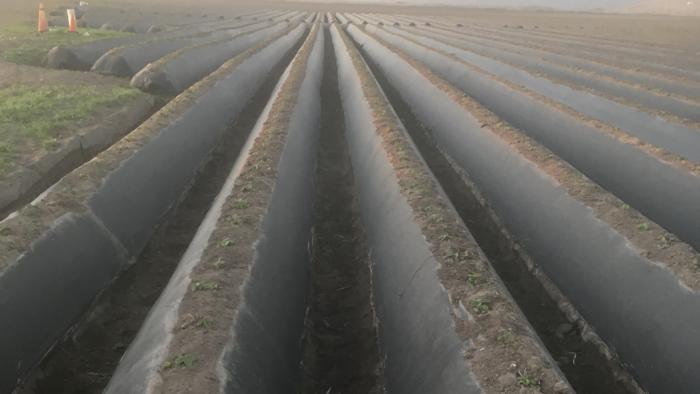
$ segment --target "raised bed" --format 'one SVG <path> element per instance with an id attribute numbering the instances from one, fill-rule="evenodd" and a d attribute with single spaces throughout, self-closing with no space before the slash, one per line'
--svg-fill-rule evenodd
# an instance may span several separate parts
<path id="1" fill-rule="evenodd" d="M 700 107 L 696 104 L 665 95 L 623 84 L 616 80 L 604 79 L 579 70 L 571 69 L 561 65 L 545 61 L 539 56 L 531 56 L 507 49 L 501 49 L 497 46 L 469 41 L 452 33 L 430 28 L 420 28 L 421 34 L 463 50 L 470 51 L 525 70 L 534 75 L 542 75 L 556 83 L 571 87 L 577 90 L 589 91 L 595 95 L 610 99 L 631 107 L 637 107 L 649 113 L 658 113 L 667 118 L 676 120 L 680 122 L 700 124 Z"/>
<path id="2" fill-rule="evenodd" d="M 574 38 L 568 37 L 560 31 L 548 36 L 543 35 L 541 31 L 487 27 L 474 25 L 470 25 L 466 30 L 490 37 L 499 37 L 511 40 L 520 40 L 528 42 L 527 46 L 536 46 L 548 48 L 556 48 L 578 56 L 582 56 L 609 64 L 620 65 L 632 70 L 639 69 L 650 71 L 660 76 L 681 80 L 685 79 L 696 80 L 700 77 L 700 73 L 686 66 L 694 62 L 688 52 L 684 53 L 676 49 L 670 50 L 674 53 L 664 53 L 664 49 L 669 49 L 669 46 L 655 51 L 655 46 L 646 46 L 646 52 L 639 51 L 635 54 L 624 53 L 626 49 L 614 44 L 612 48 L 603 43 L 590 41 L 584 43 L 580 42 L 581 36 Z M 607 43 L 612 42 L 605 39 Z M 663 53 L 662 57 L 657 55 Z"/>
<path id="3" fill-rule="evenodd" d="M 686 82 L 697 83 L 700 79 L 700 72 L 686 68 L 681 68 L 655 62 L 648 59 L 637 59 L 626 56 L 621 56 L 613 52 L 607 51 L 602 51 L 598 48 L 594 48 L 569 45 L 558 40 L 539 38 L 536 42 L 537 45 L 542 45 L 572 54 L 576 56 L 583 56 L 604 63 L 610 63 L 621 66 L 633 70 L 642 70 L 667 78 L 671 78 L 680 82 Z M 482 32 L 489 35 L 512 37 L 513 32 L 495 31 L 491 29 L 487 29 Z M 534 45 L 533 40 L 527 37 L 523 37 L 516 34 L 515 37 L 528 40 Z"/>
<path id="4" fill-rule="evenodd" d="M 571 392 L 570 388 L 509 295 L 474 240 L 459 219 L 408 138 L 405 130 L 353 45 L 336 26 L 332 26 L 349 146 L 359 194 L 359 203 L 372 259 L 372 279 L 375 309 L 384 364 L 386 391 L 397 393 L 435 393 L 518 392 L 520 383 L 507 378 L 525 370 L 539 377 L 539 388 L 543 393 Z M 505 331 L 514 341 L 504 345 L 500 339 Z M 470 275 L 484 279 L 469 283 Z"/>
<path id="5" fill-rule="evenodd" d="M 103 74 L 125 77 L 131 77 L 148 64 L 170 53 L 185 47 L 213 42 L 220 38 L 216 33 L 223 34 L 229 29 L 231 34 L 236 34 L 252 28 L 264 26 L 267 22 L 260 23 L 244 21 L 244 22 L 218 24 L 206 30 L 200 31 L 189 31 L 174 35 L 170 34 L 133 44 L 113 48 L 101 56 L 92 66 L 91 71 L 99 72 Z"/>
<path id="6" fill-rule="evenodd" d="M 562 31 L 545 29 L 537 29 L 536 31 L 528 30 L 526 34 L 531 37 L 557 39 L 567 43 L 580 43 L 588 45 L 594 45 L 604 49 L 610 49 L 616 52 L 620 50 L 625 51 L 631 51 L 640 55 L 644 55 L 664 59 L 670 56 L 676 56 L 681 55 L 687 59 L 688 52 L 687 49 L 676 43 L 670 43 L 666 45 L 651 43 L 636 42 L 629 40 L 622 40 L 618 38 L 608 38 L 591 36 L 590 34 L 579 34 Z"/>
<path id="7" fill-rule="evenodd" d="M 358 17 L 354 14 L 344 13 L 343 16 L 348 19 L 349 22 L 361 25 L 363 21 Z"/>
<path id="8" fill-rule="evenodd" d="M 97 60 L 109 51 L 117 48 L 130 46 L 159 39 L 167 39 L 209 32 L 222 22 L 214 23 L 202 23 L 192 26 L 184 27 L 168 31 L 155 34 L 137 34 L 133 36 L 102 40 L 75 46 L 58 46 L 51 49 L 47 55 L 47 61 L 46 66 L 51 68 L 62 69 L 80 70 L 85 71 L 90 70 Z"/>
<path id="9" fill-rule="evenodd" d="M 349 23 L 348 17 L 347 19 L 346 16 L 341 13 L 335 13 L 335 17 L 337 18 L 340 23 L 340 24 L 345 25 Z"/>
<path id="10" fill-rule="evenodd" d="M 216 42 L 183 48 L 164 57 L 155 62 L 148 65 L 132 78 L 131 86 L 146 91 L 169 94 L 179 93 L 219 67 L 227 60 L 268 37 L 288 28 L 288 24 L 283 22 L 267 27 L 262 27 L 258 29 Z"/>
<path id="11" fill-rule="evenodd" d="M 554 285 L 553 294 L 561 296 L 563 306 L 570 302 L 576 308 L 568 310 L 572 319 L 578 319 L 590 339 L 596 341 L 597 335 L 616 353 L 643 387 L 651 392 L 692 393 L 700 382 L 692 366 L 700 362 L 700 342 L 697 331 L 700 315 L 694 312 L 700 307 L 700 276 L 697 272 L 698 254 L 691 248 L 609 194 L 532 140 L 507 126 L 497 118 L 418 63 L 389 49 L 356 27 L 350 27 L 349 32 L 384 73 L 423 124 L 432 130 L 433 137 L 444 152 L 478 190 L 505 228 Z"/>
<path id="12" fill-rule="evenodd" d="M 684 157 L 700 164 L 700 133 L 694 128 L 664 119 L 657 116 L 584 91 L 579 91 L 532 74 L 509 65 L 441 42 L 436 40 L 393 28 L 387 26 L 386 31 L 402 34 L 419 44 L 435 49 L 514 84 L 522 86 L 534 92 L 566 106 L 586 116 L 599 120 L 652 144 Z"/>
<path id="13" fill-rule="evenodd" d="M 691 67 L 700 65 L 691 53 L 665 48 L 654 49 L 650 47 L 644 49 L 627 47 L 617 44 L 610 45 L 610 41 L 602 42 L 592 42 L 587 39 L 567 37 L 563 36 L 558 32 L 553 35 L 547 33 L 530 31 L 526 32 L 515 32 L 497 28 L 489 28 L 479 27 L 478 29 L 490 34 L 506 34 L 527 39 L 531 41 L 537 41 L 551 45 L 563 46 L 582 53 L 588 53 L 599 54 L 609 58 L 631 60 L 643 64 L 647 63 L 651 66 L 664 68 L 670 72 L 689 76 L 700 77 L 700 73 Z"/>
<path id="14" fill-rule="evenodd" d="M 1 223 L 0 257 L 0 331 L 4 334 L 0 338 L 0 371 L 0 392 L 10 391 L 76 323 L 97 296 L 141 251 L 159 224 L 187 190 L 200 167 L 204 164 L 225 129 L 265 80 L 269 71 L 297 46 L 306 29 L 300 26 L 287 35 L 267 41 L 241 54 L 174 100 L 125 138 L 64 178 L 35 202 Z"/>
<path id="15" fill-rule="evenodd" d="M 299 384 L 302 335 L 308 280 L 309 249 L 315 149 L 318 137 L 319 86 L 322 73 L 323 35 L 309 39 L 281 82 L 222 191 L 167 288 L 119 366 L 107 391 L 117 393 L 129 389 L 172 392 L 205 391 L 272 393 L 289 391 Z M 570 393 L 569 388 L 463 226 L 458 225 L 452 209 L 440 196 L 440 190 L 412 148 L 377 87 L 368 84 L 372 78 L 354 48 L 348 47 L 337 28 L 331 25 L 336 56 L 339 62 L 341 96 L 349 127 L 348 139 L 360 195 L 361 219 L 368 231 L 368 243 L 373 246 L 373 283 L 380 305 L 377 311 L 386 348 L 387 389 L 403 393 L 481 392 L 479 387 L 517 390 L 517 381 L 495 382 L 500 375 L 515 374 L 514 367 L 529 368 L 538 376 L 543 393 Z M 470 272 L 484 279 L 472 288 L 464 279 Z M 448 245 L 437 241 L 438 233 L 448 232 L 452 240 Z M 510 333 L 508 347 L 496 343 L 503 331 Z M 473 359 L 472 369 L 478 378 L 472 378 L 465 359 Z M 399 233 L 388 230 L 398 224 L 407 230 Z M 430 221 L 428 214 L 441 220 Z"/>
<path id="16" fill-rule="evenodd" d="M 316 12 L 311 12 L 313 13 L 309 13 L 309 14 L 304 20 L 304 22 L 308 24 L 312 24 L 316 19 L 318 16 L 319 18 L 321 14 Z"/>
<path id="17" fill-rule="evenodd" d="M 448 26 L 434 24 L 436 29 L 451 33 L 455 36 L 487 46 L 496 46 L 505 50 L 511 50 L 534 57 L 539 57 L 550 62 L 563 65 L 575 69 L 579 69 L 620 80 L 629 83 L 643 86 L 665 92 L 694 99 L 700 99 L 700 88 L 668 79 L 661 78 L 647 73 L 617 67 L 567 54 L 561 54 L 554 48 L 538 47 L 531 47 L 524 45 L 529 41 L 523 40 L 517 40 L 513 41 L 497 37 L 484 35 L 462 29 L 456 30 Z"/>
<path id="18" fill-rule="evenodd" d="M 123 358 L 106 392 L 121 393 L 127 390 L 150 392 L 156 389 L 166 392 L 283 392 L 297 385 L 308 278 L 309 250 L 313 186 L 320 106 L 320 85 L 323 61 L 323 34 L 316 27 L 283 76 L 222 189 L 170 282 Z M 186 370 L 178 363 L 187 358 L 193 362 Z"/>
<path id="19" fill-rule="evenodd" d="M 108 51 L 114 48 L 122 46 L 135 44 L 149 39 L 149 37 L 141 35 L 96 41 L 76 46 L 58 46 L 51 49 L 47 55 L 46 66 L 50 68 L 88 71 L 99 58 Z"/>
<path id="20" fill-rule="evenodd" d="M 487 75 L 470 68 L 458 60 L 411 41 L 368 25 L 368 30 L 425 64 L 435 72 L 466 92 L 499 117 L 543 144 L 597 183 L 696 248 L 700 250 L 700 222 L 694 219 L 700 216 L 700 173 L 696 165 L 612 129 L 606 125 L 588 121 L 546 100 L 495 80 Z"/>

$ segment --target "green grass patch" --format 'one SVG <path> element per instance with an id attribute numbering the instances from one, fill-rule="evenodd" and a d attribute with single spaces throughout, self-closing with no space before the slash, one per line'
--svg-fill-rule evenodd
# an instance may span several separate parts
<path id="1" fill-rule="evenodd" d="M 37 33 L 33 25 L 17 25 L 0 28 L 0 59 L 19 64 L 40 66 L 49 50 L 58 45 L 74 45 L 103 39 L 123 36 L 133 34 L 109 30 L 91 29 L 86 28 L 78 29 L 78 33 L 69 33 L 65 27 L 55 27 L 44 33 Z"/>
<path id="2" fill-rule="evenodd" d="M 124 103 L 143 93 L 135 89 L 123 87 L 65 86 L 58 85 L 39 87 L 19 85 L 0 90 L 0 176 L 11 169 L 13 163 L 21 153 L 44 150 L 49 151 L 60 145 L 62 133 L 68 128 L 91 118 L 100 109 Z"/>

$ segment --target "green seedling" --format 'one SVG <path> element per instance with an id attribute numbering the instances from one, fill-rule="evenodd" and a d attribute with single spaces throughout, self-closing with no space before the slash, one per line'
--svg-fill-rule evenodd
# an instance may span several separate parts
<path id="1" fill-rule="evenodd" d="M 197 360 L 191 355 L 187 354 L 183 354 L 176 357 L 172 360 L 166 361 L 163 365 L 163 369 L 168 370 L 174 367 L 184 368 L 188 368 L 194 365 Z"/>
<path id="2" fill-rule="evenodd" d="M 229 247 L 233 245 L 233 241 L 231 239 L 227 238 L 226 238 L 220 242 L 219 245 L 222 247 Z"/>
<path id="3" fill-rule="evenodd" d="M 234 208 L 239 209 L 247 209 L 249 206 L 248 202 L 246 200 L 242 199 L 236 199 L 234 202 Z"/>
<path id="4" fill-rule="evenodd" d="M 226 217 L 226 220 L 236 226 L 240 225 L 242 221 L 240 216 L 236 214 L 233 214 Z"/>
<path id="5" fill-rule="evenodd" d="M 456 263 L 464 262 L 466 260 L 471 258 L 473 256 L 467 250 L 463 251 L 457 250 L 457 251 L 450 253 L 447 257 Z"/>
<path id="6" fill-rule="evenodd" d="M 423 214 L 430 216 L 430 214 L 434 212 L 434 207 L 431 205 L 426 205 L 424 206 L 419 208 L 419 211 Z"/>
<path id="7" fill-rule="evenodd" d="M 517 372 L 517 380 L 520 385 L 524 387 L 536 387 L 540 385 L 539 380 L 533 377 L 528 374 L 527 370 L 522 370 Z"/>
<path id="8" fill-rule="evenodd" d="M 443 221 L 443 219 L 441 215 L 437 214 L 431 214 L 429 218 L 430 222 L 433 223 L 442 223 Z"/>
<path id="9" fill-rule="evenodd" d="M 176 357 L 173 362 L 175 366 L 182 368 L 188 368 L 194 365 L 194 364 L 197 360 L 192 355 L 188 354 L 183 354 Z"/>
<path id="10" fill-rule="evenodd" d="M 217 290 L 219 289 L 219 285 L 217 283 L 213 282 L 205 282 L 195 281 L 192 286 L 193 290 L 198 291 L 206 291 Z"/>
<path id="11" fill-rule="evenodd" d="M 657 238 L 658 242 L 658 247 L 662 249 L 666 249 L 670 247 L 672 243 L 671 239 L 665 235 L 661 235 Z"/>
<path id="12" fill-rule="evenodd" d="M 225 264 L 224 260 L 222 258 L 218 258 L 215 262 L 212 263 L 212 266 L 217 269 L 221 269 Z"/>
<path id="13" fill-rule="evenodd" d="M 646 223 L 642 223 L 637 226 L 637 229 L 641 231 L 648 231 L 650 227 L 649 228 L 649 224 L 645 222 Z"/>
<path id="14" fill-rule="evenodd" d="M 197 321 L 196 326 L 198 328 L 209 328 L 212 326 L 213 322 L 211 319 L 205 318 L 201 318 Z"/>
<path id="15" fill-rule="evenodd" d="M 515 338 L 512 329 L 505 329 L 500 332 L 497 337 L 496 340 L 500 343 L 504 345 L 507 345 L 513 342 Z"/>
<path id="16" fill-rule="evenodd" d="M 488 301 L 487 301 L 483 299 L 479 298 L 471 301 L 471 305 L 472 309 L 475 313 L 483 315 L 484 314 L 488 313 L 491 309 L 491 307 Z"/>
<path id="17" fill-rule="evenodd" d="M 484 282 L 483 278 L 480 274 L 476 273 L 470 273 L 467 278 L 467 282 L 473 286 L 475 286 Z"/>

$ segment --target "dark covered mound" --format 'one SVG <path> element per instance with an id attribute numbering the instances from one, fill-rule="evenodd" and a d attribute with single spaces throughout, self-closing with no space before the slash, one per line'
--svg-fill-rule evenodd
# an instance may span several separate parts
<path id="1" fill-rule="evenodd" d="M 58 46 L 53 48 L 48 52 L 45 63 L 46 67 L 57 69 L 65 69 L 78 70 L 85 69 L 85 66 L 69 48 L 62 46 Z"/>

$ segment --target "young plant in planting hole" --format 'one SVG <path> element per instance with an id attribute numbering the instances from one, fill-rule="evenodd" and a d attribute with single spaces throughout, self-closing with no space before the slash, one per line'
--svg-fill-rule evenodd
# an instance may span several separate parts
<path id="1" fill-rule="evenodd" d="M 197 361 L 195 357 L 189 354 L 185 353 L 180 355 L 176 357 L 172 360 L 166 361 L 163 365 L 163 369 L 171 369 L 174 367 L 184 368 L 188 368 L 194 365 Z"/>
<path id="2" fill-rule="evenodd" d="M 474 312 L 481 315 L 488 313 L 491 309 L 491 307 L 488 301 L 484 299 L 478 298 L 471 301 L 471 305 Z"/>
<path id="3" fill-rule="evenodd" d="M 198 291 L 208 291 L 215 290 L 219 289 L 219 285 L 217 283 L 213 282 L 205 282 L 195 281 L 192 286 L 193 290 Z"/>
<path id="4" fill-rule="evenodd" d="M 467 282 L 473 286 L 475 286 L 484 282 L 483 278 L 480 274 L 476 273 L 470 273 L 467 278 Z"/>
<path id="5" fill-rule="evenodd" d="M 517 379 L 519 384 L 524 387 L 538 387 L 540 384 L 539 380 L 533 377 L 528 374 L 527 370 L 522 370 L 517 372 Z"/>

